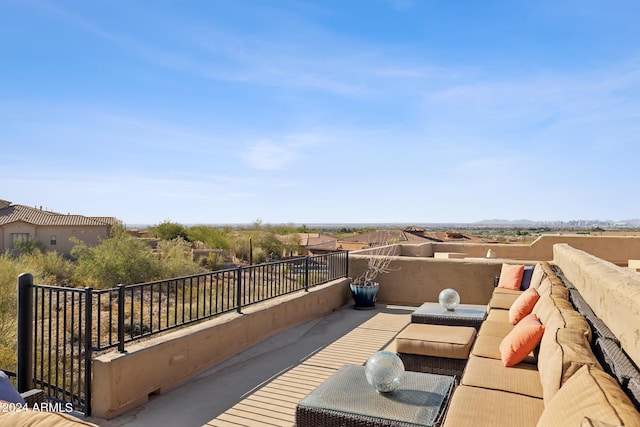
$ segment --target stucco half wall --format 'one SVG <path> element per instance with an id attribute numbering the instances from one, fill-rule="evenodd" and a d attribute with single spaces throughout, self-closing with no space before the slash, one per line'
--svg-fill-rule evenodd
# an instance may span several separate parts
<path id="1" fill-rule="evenodd" d="M 459 242 L 446 242 L 438 243 L 434 242 L 419 244 L 401 244 L 402 256 L 433 257 L 438 253 L 448 253 L 461 254 L 467 258 L 484 258 L 488 250 L 492 250 L 497 258 L 510 260 L 549 261 L 553 259 L 553 245 L 561 243 L 566 243 L 573 247 L 587 252 L 593 255 L 621 266 L 627 265 L 628 260 L 640 253 L 640 236 L 596 236 L 582 235 L 551 234 L 540 236 L 530 244 L 467 243 Z"/>
<path id="2" fill-rule="evenodd" d="M 342 279 L 312 288 L 307 292 L 298 292 L 244 308 L 242 314 L 228 313 L 212 320 L 144 341 L 127 347 L 127 353 L 110 352 L 96 357 L 92 362 L 92 415 L 105 419 L 111 419 L 147 401 L 149 394 L 165 392 L 182 384 L 201 372 L 221 362 L 263 340 L 279 332 L 326 314 L 344 305 L 349 297 L 348 279 Z"/>
<path id="3" fill-rule="evenodd" d="M 554 261 L 560 268 L 565 276 L 578 290 L 597 316 L 603 320 L 620 341 L 622 347 L 635 363 L 640 366 L 640 275 L 625 268 L 617 266 L 566 244 L 555 244 L 554 249 Z"/>
<path id="4" fill-rule="evenodd" d="M 462 259 L 443 259 L 419 257 L 394 256 L 389 266 L 391 272 L 379 274 L 376 279 L 380 284 L 378 300 L 391 303 L 420 305 L 424 302 L 437 302 L 439 294 L 445 288 L 455 289 L 460 295 L 462 303 L 473 304 L 487 304 L 492 296 L 494 278 L 500 274 L 503 262 L 528 264 L 526 262 L 509 260 L 483 259 L 466 260 Z M 352 277 L 356 277 L 366 268 L 369 256 L 365 251 L 349 254 L 349 273 Z"/>

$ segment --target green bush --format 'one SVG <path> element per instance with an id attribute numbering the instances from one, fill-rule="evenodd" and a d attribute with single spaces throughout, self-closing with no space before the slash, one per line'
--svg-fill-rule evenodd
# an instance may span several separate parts
<path id="1" fill-rule="evenodd" d="M 201 259 L 200 264 L 205 268 L 210 271 L 214 271 L 220 269 L 223 263 L 224 259 L 212 251 L 206 258 Z"/>
<path id="2" fill-rule="evenodd" d="M 187 229 L 182 225 L 167 220 L 155 226 L 149 228 L 149 232 L 154 236 L 162 240 L 171 240 L 180 237 L 188 241 Z"/>
<path id="3" fill-rule="evenodd" d="M 109 239 L 101 241 L 99 245 L 93 247 L 89 247 L 78 239 L 74 239 L 74 247 L 71 252 L 72 256 L 78 261 L 74 274 L 74 283 L 79 286 L 91 286 L 98 289 L 111 288 L 121 283 L 126 284 L 141 283 L 161 278 L 162 268 L 159 259 L 148 246 L 138 239 L 120 233 Z"/>
<path id="4" fill-rule="evenodd" d="M 162 270 L 162 277 L 167 278 L 179 277 L 200 273 L 201 269 L 197 263 L 193 261 L 192 249 L 190 243 L 181 238 L 177 238 L 167 241 L 160 241 L 158 244 L 158 251 L 160 255 Z"/>
<path id="5" fill-rule="evenodd" d="M 214 249 L 222 249 L 226 250 L 231 248 L 231 245 L 228 231 L 222 230 L 216 227 L 201 225 L 190 227 L 187 231 L 188 240 L 192 242 L 199 241 L 203 243 L 207 248 Z"/>
<path id="6" fill-rule="evenodd" d="M 74 273 L 75 266 L 72 262 L 56 252 L 46 252 L 34 251 L 34 252 L 26 254 L 19 258 L 20 262 L 25 265 L 27 271 L 32 273 L 37 271 L 38 279 L 38 283 L 48 285 L 59 285 L 66 286 L 71 284 Z"/>
<path id="7" fill-rule="evenodd" d="M 0 254 L 0 368 L 7 369 L 15 372 L 17 356 L 17 277 L 22 272 L 16 260 L 5 254 Z"/>

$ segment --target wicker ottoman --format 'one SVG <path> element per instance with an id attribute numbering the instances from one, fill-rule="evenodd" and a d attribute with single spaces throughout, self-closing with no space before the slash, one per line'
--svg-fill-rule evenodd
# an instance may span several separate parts
<path id="1" fill-rule="evenodd" d="M 412 323 L 399 333 L 395 340 L 396 350 L 405 365 L 405 369 L 411 371 L 454 376 L 459 381 L 468 359 L 470 351 L 476 336 L 476 329 L 472 327 L 423 324 Z"/>

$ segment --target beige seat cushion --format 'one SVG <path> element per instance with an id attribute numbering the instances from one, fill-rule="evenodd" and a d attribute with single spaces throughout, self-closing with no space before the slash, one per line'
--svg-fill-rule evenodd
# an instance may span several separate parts
<path id="1" fill-rule="evenodd" d="M 500 321 L 485 320 L 482 324 L 478 332 L 478 336 L 493 336 L 503 338 L 509 334 L 515 325 L 509 323 Z"/>
<path id="2" fill-rule="evenodd" d="M 487 315 L 486 320 L 490 321 L 494 321 L 508 323 L 510 324 L 509 317 L 509 310 L 507 309 L 499 309 L 495 308 L 489 310 Z"/>
<path id="3" fill-rule="evenodd" d="M 512 294 L 494 293 L 491 298 L 488 305 L 488 309 L 495 309 L 495 308 L 508 310 L 519 296 L 519 294 Z"/>
<path id="4" fill-rule="evenodd" d="M 592 341 L 592 332 L 591 328 L 583 315 L 573 309 L 569 310 L 561 309 L 561 315 L 563 316 L 565 323 L 565 327 L 571 329 L 580 330 L 584 334 L 590 344 Z"/>
<path id="5" fill-rule="evenodd" d="M 540 296 L 538 301 L 533 308 L 532 312 L 537 315 L 541 322 L 546 327 L 552 314 L 557 311 L 564 310 L 568 310 L 575 311 L 571 303 L 565 298 L 552 294 L 545 294 Z"/>
<path id="6" fill-rule="evenodd" d="M 545 276 L 537 290 L 540 296 L 542 296 L 545 294 L 553 294 L 564 297 L 567 300 L 569 292 L 568 290 L 557 277 L 553 276 Z"/>
<path id="7" fill-rule="evenodd" d="M 537 263 L 534 267 L 534 271 L 533 269 L 530 285 L 530 287 L 532 287 L 538 289 L 542 281 L 546 276 L 546 274 L 543 269 L 541 264 Z"/>
<path id="8" fill-rule="evenodd" d="M 538 292 L 541 297 L 546 294 L 550 292 L 551 282 L 548 276 L 545 275 L 541 281 L 540 285 L 536 288 Z"/>
<path id="9" fill-rule="evenodd" d="M 585 417 L 582 421 L 580 427 L 624 427 L 620 425 L 614 425 L 597 420 L 592 419 L 588 417 Z"/>
<path id="10" fill-rule="evenodd" d="M 592 339 L 592 332 L 590 327 L 585 318 L 573 308 L 570 302 L 558 296 L 546 295 L 540 305 L 536 304 L 534 310 L 544 325 L 546 331 L 551 331 L 560 328 L 567 328 L 581 330 L 590 343 Z"/>
<path id="11" fill-rule="evenodd" d="M 460 385 L 455 390 L 443 426 L 449 427 L 508 426 L 527 427 L 534 427 L 544 408 L 542 399 L 506 392 L 475 387 Z"/>
<path id="12" fill-rule="evenodd" d="M 538 368 L 543 389 L 543 395 L 546 406 L 562 386 L 573 375 L 584 365 L 601 367 L 592 351 L 589 343 L 583 331 L 565 328 L 545 329 L 538 357 Z"/>
<path id="13" fill-rule="evenodd" d="M 524 291 L 520 290 L 514 290 L 505 288 L 495 287 L 492 294 L 495 295 L 497 294 L 514 295 L 518 296 Z"/>
<path id="14" fill-rule="evenodd" d="M 0 427 L 34 426 L 43 427 L 97 427 L 97 425 L 79 419 L 67 414 L 59 412 L 37 411 L 28 410 L 20 411 L 4 411 L 0 410 Z"/>
<path id="15" fill-rule="evenodd" d="M 468 361 L 460 384 L 515 393 L 538 398 L 543 398 L 543 390 L 540 381 L 540 376 L 535 365 L 525 363 L 521 363 L 510 367 L 504 367 L 502 360 L 490 359 L 481 357 L 471 356 Z"/>
<path id="16" fill-rule="evenodd" d="M 472 345 L 476 336 L 476 331 L 474 327 L 451 326 L 424 324 L 411 324 L 398 334 L 395 341 L 397 352 L 455 359 L 467 359 Z"/>
<path id="17" fill-rule="evenodd" d="M 579 426 L 585 417 L 602 422 L 614 425 L 623 425 L 627 427 L 640 427 L 640 414 L 635 408 L 630 400 L 613 378 L 598 368 L 585 365 L 576 372 L 560 389 L 546 406 L 538 422 L 539 427 L 555 426 L 560 427 Z"/>
<path id="18" fill-rule="evenodd" d="M 478 336 L 471 350 L 471 355 L 493 359 L 501 360 L 501 353 L 499 347 L 503 339 L 504 338 L 486 335 Z M 521 363 L 537 364 L 537 358 L 534 352 L 530 352 Z"/>

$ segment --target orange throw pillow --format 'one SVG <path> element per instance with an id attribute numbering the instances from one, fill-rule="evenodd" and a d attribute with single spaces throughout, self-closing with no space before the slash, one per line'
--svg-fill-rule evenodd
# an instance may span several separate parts
<path id="1" fill-rule="evenodd" d="M 502 361 L 505 367 L 513 366 L 519 363 L 540 343 L 544 331 L 544 327 L 540 322 L 535 314 L 531 313 L 518 322 L 512 330 L 502 341 L 499 346 Z"/>
<path id="2" fill-rule="evenodd" d="M 519 290 L 520 288 L 524 271 L 524 265 L 502 264 L 501 274 L 499 278 L 498 287 L 508 289 L 515 290 Z"/>
<path id="3" fill-rule="evenodd" d="M 523 318 L 527 315 L 531 313 L 535 305 L 539 299 L 539 295 L 536 289 L 532 288 L 528 288 L 516 299 L 512 305 L 509 310 L 509 319 L 512 324 L 515 325 Z"/>

